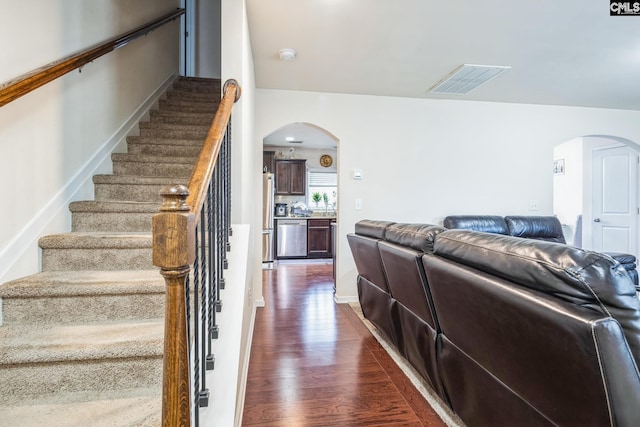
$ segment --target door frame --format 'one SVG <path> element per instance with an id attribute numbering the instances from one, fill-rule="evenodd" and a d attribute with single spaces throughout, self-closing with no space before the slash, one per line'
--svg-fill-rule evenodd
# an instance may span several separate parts
<path id="1" fill-rule="evenodd" d="M 195 70 L 195 39 L 196 21 L 195 17 L 196 5 L 196 0 L 181 0 L 181 7 L 185 9 L 185 14 L 181 20 L 180 29 L 180 75 L 185 76 L 194 76 Z"/>

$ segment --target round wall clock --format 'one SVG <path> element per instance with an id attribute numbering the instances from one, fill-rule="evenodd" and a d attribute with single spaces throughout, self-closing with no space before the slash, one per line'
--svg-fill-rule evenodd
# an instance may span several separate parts
<path id="1" fill-rule="evenodd" d="M 324 167 L 329 167 L 332 165 L 333 161 L 332 157 L 329 155 L 325 154 L 320 157 L 320 165 Z"/>

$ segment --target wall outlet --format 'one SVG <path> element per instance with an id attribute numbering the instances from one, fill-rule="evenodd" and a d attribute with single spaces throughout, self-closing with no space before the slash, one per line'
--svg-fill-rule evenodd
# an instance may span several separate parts
<path id="1" fill-rule="evenodd" d="M 356 199 L 355 200 L 355 210 L 361 210 L 362 208 L 362 199 L 358 198 Z"/>
<path id="2" fill-rule="evenodd" d="M 529 211 L 538 211 L 539 209 L 539 201 L 537 200 L 530 200 L 529 203 Z"/>

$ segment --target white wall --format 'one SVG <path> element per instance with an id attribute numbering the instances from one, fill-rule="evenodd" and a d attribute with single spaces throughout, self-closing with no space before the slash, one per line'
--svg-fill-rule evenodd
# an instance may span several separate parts
<path id="1" fill-rule="evenodd" d="M 338 137 L 339 209 L 338 225 L 337 300 L 353 298 L 357 295 L 355 284 L 356 271 L 345 235 L 354 230 L 354 223 L 365 218 L 409 222 L 440 223 L 444 216 L 451 214 L 529 214 L 529 199 L 538 200 L 540 209 L 535 214 L 552 214 L 552 176 L 553 147 L 565 141 L 582 135 L 601 134 L 617 135 L 637 141 L 640 134 L 640 112 L 596 109 L 480 102 L 399 98 L 258 89 L 256 93 L 256 136 L 261 139 L 274 129 L 292 122 L 310 122 L 323 128 Z M 351 180 L 351 173 L 354 168 L 363 169 L 362 181 Z M 362 198 L 362 210 L 354 210 L 355 198 Z"/>
<path id="2" fill-rule="evenodd" d="M 560 221 L 563 225 L 563 230 L 568 244 L 581 246 L 581 237 L 576 243 L 576 232 L 582 233 L 576 228 L 579 215 L 583 213 L 583 138 L 574 138 L 553 148 L 553 160 L 564 160 L 565 168 L 564 173 L 553 175 L 553 214 L 557 216 Z"/>
<path id="3" fill-rule="evenodd" d="M 255 82 L 253 70 L 253 62 L 244 0 L 222 0 L 222 36 L 221 53 L 222 61 L 221 74 L 223 82 L 229 79 L 236 79 L 242 87 L 242 95 L 239 101 L 235 104 L 232 117 L 232 222 L 239 224 L 250 224 L 249 248 L 255 248 L 261 246 L 261 213 L 258 202 L 261 192 L 262 146 L 255 143 Z M 256 306 L 263 304 L 261 265 L 261 249 L 250 251 L 247 262 L 247 281 L 244 285 L 245 306 L 226 309 L 243 309 L 239 366 L 233 368 L 225 392 L 235 396 L 235 412 L 231 418 L 220 418 L 228 416 L 228 410 L 216 415 L 217 425 L 239 425 L 242 414 L 251 341 Z"/>
<path id="4" fill-rule="evenodd" d="M 78 174 L 101 148 L 116 135 L 120 127 L 152 93 L 178 71 L 178 20 L 85 66 L 81 72 L 75 71 L 5 106 L 0 109 L 0 179 L 4 183 L 2 195 L 4 202 L 0 224 L 0 282 L 35 272 L 39 269 L 37 237 L 45 234 L 70 231 L 70 217 L 66 205 L 69 200 L 92 198 L 92 182 L 77 183 Z M 176 9 L 180 0 L 140 0 L 133 2 L 106 0 L 29 0 L 3 3 L 0 21 L 0 84 L 31 70 L 125 32 Z"/>

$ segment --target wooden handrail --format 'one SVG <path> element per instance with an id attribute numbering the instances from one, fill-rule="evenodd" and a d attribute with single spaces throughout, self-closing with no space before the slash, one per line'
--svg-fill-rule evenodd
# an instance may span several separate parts
<path id="1" fill-rule="evenodd" d="M 230 118 L 233 105 L 241 96 L 241 89 L 237 81 L 233 79 L 230 79 L 225 82 L 223 90 L 223 96 L 205 141 L 204 145 L 193 171 L 188 185 L 189 195 L 186 201 L 192 212 L 196 215 L 196 219 L 199 215 L 199 210 L 203 205 L 208 187 L 222 143 L 223 138 Z"/>
<path id="2" fill-rule="evenodd" d="M 80 52 L 45 65 L 0 85 L 0 107 L 42 86 L 51 81 L 85 65 L 106 54 L 121 47 L 169 22 L 178 18 L 185 13 L 185 9 L 178 9 L 175 11 L 167 14 L 157 19 L 135 29 Z"/>
<path id="3" fill-rule="evenodd" d="M 153 264 L 159 267 L 166 284 L 165 305 L 165 325 L 163 371 L 162 426 L 191 426 L 191 399 L 189 371 L 189 345 L 187 335 L 188 325 L 186 319 L 187 310 L 185 296 L 187 288 L 185 282 L 191 271 L 191 265 L 195 262 L 198 245 L 196 241 L 196 230 L 198 219 L 201 215 L 223 144 L 229 142 L 226 135 L 233 105 L 240 98 L 241 88 L 235 80 L 229 80 L 224 84 L 223 95 L 188 185 L 168 185 L 162 189 L 163 202 L 159 213 L 155 214 L 152 221 L 153 237 Z M 213 247 L 209 247 L 209 254 L 213 254 Z M 210 237 L 207 243 L 214 244 Z"/>

